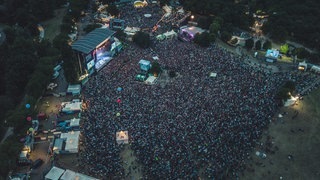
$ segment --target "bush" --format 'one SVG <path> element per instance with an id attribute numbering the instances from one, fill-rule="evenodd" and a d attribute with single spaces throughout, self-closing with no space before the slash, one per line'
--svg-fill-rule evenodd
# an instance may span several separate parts
<path id="1" fill-rule="evenodd" d="M 133 36 L 133 42 L 134 42 L 140 47 L 144 48 L 148 48 L 151 44 L 150 38 L 149 34 L 139 31 Z"/>
<path id="2" fill-rule="evenodd" d="M 261 48 L 261 41 L 259 39 L 255 44 L 255 48 L 256 50 L 260 50 Z"/>
<path id="3" fill-rule="evenodd" d="M 245 47 L 248 49 L 252 49 L 254 44 L 254 43 L 253 39 L 249 39 L 245 41 Z"/>
<path id="4" fill-rule="evenodd" d="M 268 39 L 263 45 L 263 49 L 268 50 L 266 49 L 271 49 L 272 47 L 272 45 L 270 41 Z"/>
<path id="5" fill-rule="evenodd" d="M 228 31 L 223 31 L 221 34 L 221 40 L 225 42 L 229 41 L 230 40 L 232 36 L 231 33 L 227 32 Z"/>
<path id="6" fill-rule="evenodd" d="M 149 71 L 150 73 L 155 74 L 159 74 L 161 72 L 161 68 L 159 63 L 158 62 L 154 62 L 153 61 L 152 66 Z"/>
<path id="7" fill-rule="evenodd" d="M 194 40 L 194 42 L 198 44 L 203 47 L 207 47 L 209 46 L 211 42 L 210 40 L 211 38 L 209 33 L 205 32 L 204 32 L 200 34 L 196 34 Z"/>
<path id="8" fill-rule="evenodd" d="M 304 59 L 310 57 L 310 53 L 304 48 L 297 48 L 293 50 L 293 55 L 298 55 L 296 56 L 300 59 Z"/>

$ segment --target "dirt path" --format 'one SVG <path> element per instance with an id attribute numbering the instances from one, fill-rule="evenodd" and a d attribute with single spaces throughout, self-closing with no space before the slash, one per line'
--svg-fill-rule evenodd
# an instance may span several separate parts
<path id="1" fill-rule="evenodd" d="M 125 173 L 127 178 L 125 179 L 139 179 L 143 177 L 142 172 L 142 167 L 141 165 L 137 163 L 137 159 L 134 155 L 134 153 L 132 149 L 131 149 L 129 145 L 125 145 L 124 148 L 120 154 L 120 156 L 122 159 L 124 163 L 123 164 L 124 170 L 125 168 Z"/>
<path id="2" fill-rule="evenodd" d="M 0 144 L 2 144 L 8 137 L 14 133 L 13 130 L 15 129 L 12 127 L 8 127 L 5 134 L 2 139 Z"/>
<path id="3" fill-rule="evenodd" d="M 304 100 L 299 101 L 297 105 L 289 107 L 284 107 L 280 109 L 279 113 L 284 114 L 284 118 L 279 118 L 277 113 L 275 116 L 274 122 L 271 123 L 268 130 L 264 134 L 261 141 L 262 145 L 258 145 L 253 151 L 246 170 L 240 179 L 248 180 L 255 179 L 307 179 L 311 180 L 320 178 L 320 164 L 319 160 L 320 156 L 319 150 L 320 144 L 320 118 L 320 107 L 319 109 L 320 88 L 311 94 L 305 97 Z M 258 158 L 255 154 L 256 151 L 261 151 L 267 153 L 267 158 L 265 159 Z"/>

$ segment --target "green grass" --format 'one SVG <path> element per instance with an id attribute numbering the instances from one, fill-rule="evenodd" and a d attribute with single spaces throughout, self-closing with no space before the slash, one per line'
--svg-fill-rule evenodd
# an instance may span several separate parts
<path id="1" fill-rule="evenodd" d="M 66 8 L 61 8 L 63 9 L 59 9 L 55 10 L 55 17 L 51 19 L 41 23 L 43 26 L 45 30 L 44 39 L 48 39 L 51 42 L 60 32 L 60 26 L 62 23 L 63 18 L 66 12 Z"/>

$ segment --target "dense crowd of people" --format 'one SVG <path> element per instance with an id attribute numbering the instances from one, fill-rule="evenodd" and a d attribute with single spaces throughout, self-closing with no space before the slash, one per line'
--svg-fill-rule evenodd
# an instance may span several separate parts
<path id="1" fill-rule="evenodd" d="M 81 153 L 83 160 L 89 164 L 91 173 L 98 176 L 120 178 L 125 176 L 120 155 L 121 147 L 115 143 L 115 132 L 122 130 L 129 130 L 130 144 L 143 168 L 144 177 L 148 179 L 163 177 L 174 178 L 194 178 L 199 176 L 199 170 L 204 170 L 204 174 L 209 177 L 218 177 L 227 172 L 235 175 L 244 168 L 248 155 L 254 147 L 264 129 L 272 119 L 277 109 L 277 105 L 273 97 L 283 82 L 290 80 L 297 81 L 297 90 L 314 82 L 314 76 L 296 72 L 270 74 L 260 69 L 244 64 L 242 59 L 220 48 L 213 46 L 206 49 L 197 47 L 193 44 L 181 42 L 177 40 L 172 40 L 158 43 L 152 49 L 144 50 L 131 46 L 126 49 L 88 82 L 85 88 L 85 98 L 90 101 L 89 111 L 84 114 L 85 119 L 83 132 L 85 136 L 85 151 Z M 158 62 L 167 70 L 175 71 L 178 75 L 167 82 L 160 81 L 153 85 L 148 85 L 135 81 L 134 76 L 140 72 L 138 62 L 141 58 L 151 60 L 154 55 L 159 57 Z M 208 77 L 211 72 L 217 73 L 217 77 Z M 117 91 L 118 87 L 122 87 L 123 91 Z M 119 104 L 118 99 L 122 99 Z M 120 116 L 115 115 L 120 112 Z"/>
<path id="2" fill-rule="evenodd" d="M 254 68 L 244 63 L 244 59 L 213 45 L 208 48 L 201 48 L 191 43 L 186 43 L 174 39 L 156 43 L 152 48 L 142 49 L 130 45 L 125 49 L 104 68 L 89 80 L 85 86 L 84 98 L 91 103 L 87 112 L 83 113 L 84 122 L 82 131 L 84 136 L 84 148 L 80 153 L 80 161 L 86 164 L 90 175 L 102 178 L 122 179 L 126 177 L 123 162 L 120 156 L 122 145 L 118 145 L 115 140 L 116 131 L 127 130 L 129 133 L 130 146 L 142 167 L 143 179 L 194 179 L 200 176 L 220 178 L 225 175 L 237 177 L 244 170 L 249 154 L 258 142 L 263 131 L 273 119 L 278 106 L 274 98 L 278 89 L 284 82 L 291 80 L 296 82 L 298 92 L 315 81 L 316 76 L 307 73 L 293 72 L 280 72 L 272 74 L 258 68 Z M 166 73 L 161 74 L 156 84 L 150 85 L 135 81 L 135 75 L 140 72 L 138 63 L 140 59 L 152 60 L 155 55 L 159 57 L 159 63 L 165 71 L 173 71 L 178 74 L 169 81 L 162 81 Z M 216 77 L 209 77 L 211 72 L 217 73 Z"/>

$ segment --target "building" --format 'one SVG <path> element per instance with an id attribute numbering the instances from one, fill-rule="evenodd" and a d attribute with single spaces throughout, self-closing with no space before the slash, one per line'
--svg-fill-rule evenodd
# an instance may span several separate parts
<path id="1" fill-rule="evenodd" d="M 91 74 L 102 69 L 112 58 L 116 54 L 121 50 L 122 46 L 120 42 L 114 37 L 115 31 L 113 31 L 108 28 L 98 28 L 87 34 L 85 37 L 84 37 L 74 42 L 71 46 L 79 62 L 79 69 L 82 76 L 81 80 Z"/>
<path id="2" fill-rule="evenodd" d="M 194 26 L 182 26 L 180 29 L 179 34 L 179 38 L 185 41 L 193 41 L 194 38 L 196 34 L 200 34 L 204 32 L 205 32 L 205 30 L 201 28 Z"/>

